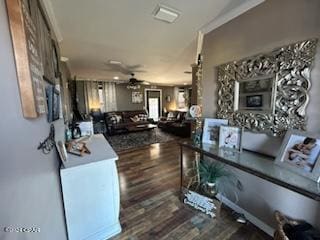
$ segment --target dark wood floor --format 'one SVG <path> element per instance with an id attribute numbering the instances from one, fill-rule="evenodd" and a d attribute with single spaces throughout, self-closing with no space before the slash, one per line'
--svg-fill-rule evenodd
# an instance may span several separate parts
<path id="1" fill-rule="evenodd" d="M 219 239 L 241 240 L 247 239 L 254 240 L 271 239 L 271 238 L 251 225 L 243 225 L 238 223 L 232 218 L 230 210 L 224 208 L 219 219 L 213 219 L 181 203 L 178 197 L 179 193 L 180 174 L 179 165 L 179 145 L 175 142 L 168 142 L 170 143 L 155 144 L 135 150 L 119 153 L 118 169 L 120 178 L 121 198 L 121 209 L 120 218 L 123 232 L 112 239 L 128 239 L 132 240 L 143 239 L 170 239 L 174 240 L 181 239 Z"/>

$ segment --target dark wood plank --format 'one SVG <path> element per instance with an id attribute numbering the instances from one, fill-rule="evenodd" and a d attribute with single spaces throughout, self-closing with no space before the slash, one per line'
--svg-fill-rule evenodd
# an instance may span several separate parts
<path id="1" fill-rule="evenodd" d="M 121 196 L 121 208 L 120 219 L 122 227 L 122 233 L 112 239 L 175 239 L 224 239 L 228 240 L 235 239 L 271 239 L 271 238 L 251 225 L 243 225 L 236 222 L 231 216 L 230 210 L 223 208 L 220 219 L 212 219 L 206 215 L 185 205 L 179 200 L 180 188 L 180 167 L 179 163 L 180 155 L 179 146 L 177 142 L 172 142 L 168 143 L 156 144 L 145 147 L 120 153 L 119 156 L 118 167 L 120 180 Z M 185 153 L 183 157 L 192 157 L 192 155 Z"/>

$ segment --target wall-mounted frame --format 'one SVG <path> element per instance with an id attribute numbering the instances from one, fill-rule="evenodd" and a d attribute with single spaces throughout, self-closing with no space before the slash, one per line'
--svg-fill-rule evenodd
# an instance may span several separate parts
<path id="1" fill-rule="evenodd" d="M 141 92 L 132 92 L 132 103 L 137 104 L 141 104 L 143 101 L 143 93 Z"/>
<path id="2" fill-rule="evenodd" d="M 60 92 L 56 89 L 54 85 L 48 85 L 46 88 L 46 92 L 48 109 L 48 113 L 47 118 L 48 122 L 52 122 L 58 120 L 60 117 Z"/>
<path id="3" fill-rule="evenodd" d="M 255 132 L 263 132 L 275 136 L 283 136 L 288 129 L 294 129 L 305 130 L 306 126 L 306 118 L 305 113 L 306 107 L 309 101 L 310 75 L 312 64 L 314 60 L 318 39 L 310 39 L 282 47 L 265 54 L 261 54 L 251 57 L 218 66 L 218 103 L 217 118 L 229 119 L 229 124 L 242 127 Z M 254 81 L 258 82 L 269 79 L 272 78 L 270 86 L 272 88 L 270 108 L 266 109 L 239 109 L 239 92 L 241 83 L 248 82 L 247 94 L 259 95 L 254 89 L 255 84 Z M 260 92 L 266 90 L 261 87 Z"/>
<path id="4" fill-rule="evenodd" d="M 24 5 L 25 1 L 17 0 L 7 0 L 6 2 L 10 28 L 14 52 L 21 101 L 23 116 L 26 118 L 36 118 L 41 114 L 46 113 L 46 103 L 42 75 L 43 77 L 43 69 L 38 46 L 37 30 L 31 18 L 30 14 L 29 7 Z"/>

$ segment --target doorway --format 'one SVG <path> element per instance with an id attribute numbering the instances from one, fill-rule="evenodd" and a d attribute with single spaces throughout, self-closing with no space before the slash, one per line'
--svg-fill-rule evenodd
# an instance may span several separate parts
<path id="1" fill-rule="evenodd" d="M 162 90 L 160 89 L 145 89 L 145 107 L 148 113 L 148 117 L 152 119 L 156 122 L 158 121 L 161 116 L 162 108 Z"/>

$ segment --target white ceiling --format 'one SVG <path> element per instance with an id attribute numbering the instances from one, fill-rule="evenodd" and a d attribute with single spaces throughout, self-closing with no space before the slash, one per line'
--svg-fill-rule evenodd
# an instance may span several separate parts
<path id="1" fill-rule="evenodd" d="M 136 78 L 159 84 L 176 84 L 191 83 L 191 76 L 182 72 L 191 70 L 190 64 L 196 60 L 197 34 L 199 30 L 211 21 L 224 16 L 243 5 L 254 0 L 148 0 L 147 0 L 49 0 L 45 5 L 53 8 L 48 10 L 50 17 L 54 16 L 56 24 L 55 28 L 61 35 L 62 39 L 60 43 L 61 55 L 68 58 L 71 72 L 80 79 L 89 79 L 110 80 L 115 76 L 119 76 L 121 80 L 130 78 L 117 72 L 106 71 L 107 67 L 103 64 L 111 60 L 117 60 L 127 65 L 144 64 L 145 73 L 137 73 Z M 175 22 L 171 24 L 155 20 L 151 14 L 159 3 L 160 3 L 178 10 L 182 13 Z"/>

